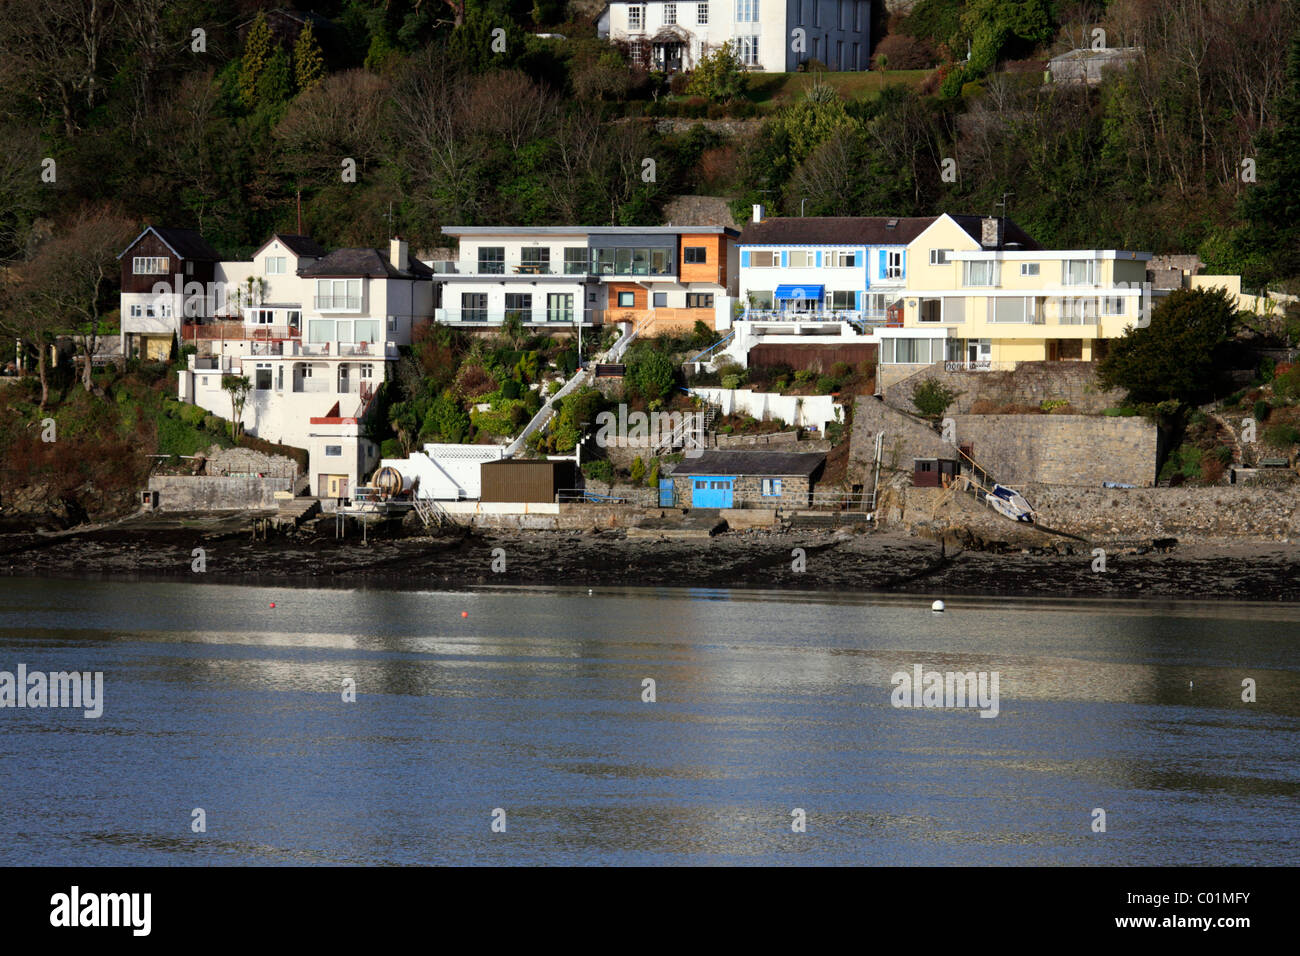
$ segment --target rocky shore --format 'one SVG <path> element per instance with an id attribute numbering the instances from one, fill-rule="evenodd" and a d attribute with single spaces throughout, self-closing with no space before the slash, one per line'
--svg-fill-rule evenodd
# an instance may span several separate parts
<path id="1" fill-rule="evenodd" d="M 1105 570 L 1098 570 L 1092 543 L 991 540 L 944 531 L 929 537 L 885 530 L 755 530 L 679 536 L 649 528 L 570 531 L 499 531 L 455 529 L 435 536 L 394 525 L 369 531 L 365 541 L 354 527 L 344 539 L 334 537 L 332 518 L 310 528 L 254 539 L 248 516 L 170 515 L 145 517 L 60 532 L 22 531 L 0 534 L 0 575 L 124 579 L 162 579 L 228 583 L 442 590 L 498 586 L 646 586 L 846 592 L 1267 601 L 1300 602 L 1300 545 L 1290 541 L 1237 539 L 1114 543 L 1106 546 Z M 202 571 L 195 571 L 196 549 L 202 549 Z"/>

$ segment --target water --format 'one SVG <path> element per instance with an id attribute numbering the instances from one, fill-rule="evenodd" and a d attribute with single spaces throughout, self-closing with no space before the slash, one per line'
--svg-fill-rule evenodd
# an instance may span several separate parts
<path id="1" fill-rule="evenodd" d="M 0 669 L 104 671 L 104 716 L 92 721 L 71 710 L 0 709 L 0 864 L 1097 864 L 1294 864 L 1300 828 L 1300 607 L 953 600 L 943 616 L 929 613 L 929 599 L 674 590 L 526 590 L 457 594 L 7 579 L 0 582 Z M 892 708 L 890 675 L 919 663 L 933 670 L 998 671 L 1001 714 L 984 720 L 974 710 Z M 1258 703 L 1241 703 L 1241 680 L 1257 681 Z M 792 808 L 807 812 L 807 833 L 791 833 Z M 1094 807 L 1107 812 L 1106 833 L 1091 832 Z M 656 703 L 641 701 L 644 678 L 655 679 Z M 195 807 L 206 813 L 206 833 L 190 830 Z M 490 830 L 495 808 L 505 809 L 506 832 Z M 356 703 L 341 700 L 346 678 L 356 681 Z"/>

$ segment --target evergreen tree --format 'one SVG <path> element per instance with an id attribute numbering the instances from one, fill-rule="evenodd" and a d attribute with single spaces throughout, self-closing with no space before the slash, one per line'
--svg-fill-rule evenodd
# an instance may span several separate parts
<path id="1" fill-rule="evenodd" d="M 239 94 L 244 106 L 252 110 L 258 102 L 258 86 L 272 53 L 273 40 L 269 25 L 263 12 L 259 12 L 253 22 L 246 37 L 244 54 L 241 59 L 238 80 Z"/>
<path id="2" fill-rule="evenodd" d="M 325 70 L 323 53 L 315 37 L 312 25 L 308 22 L 298 36 L 294 47 L 293 60 L 296 88 L 300 92 L 310 88 L 320 82 L 324 76 Z"/>
<path id="3" fill-rule="evenodd" d="M 1241 212 L 1248 226 L 1241 240 L 1249 257 L 1262 259 L 1267 275 L 1247 276 L 1247 281 L 1261 282 L 1300 274 L 1300 32 L 1291 42 L 1285 91 L 1277 98 L 1275 110 L 1276 122 L 1274 127 L 1261 133 L 1258 139 L 1258 155 L 1257 182 L 1249 187 L 1241 203 Z"/>

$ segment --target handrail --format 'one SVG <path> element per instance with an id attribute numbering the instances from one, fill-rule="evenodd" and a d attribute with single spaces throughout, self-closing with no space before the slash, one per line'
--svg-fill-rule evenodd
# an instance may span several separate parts
<path id="1" fill-rule="evenodd" d="M 735 335 L 735 329 L 732 329 L 726 336 L 688 360 L 686 364 L 690 364 L 700 361 L 703 357 L 731 340 Z"/>

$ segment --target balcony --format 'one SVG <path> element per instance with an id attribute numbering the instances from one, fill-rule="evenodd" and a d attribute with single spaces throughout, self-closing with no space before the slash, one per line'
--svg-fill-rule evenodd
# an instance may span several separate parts
<path id="1" fill-rule="evenodd" d="M 314 296 L 314 309 L 319 313 L 328 312 L 360 312 L 362 305 L 361 297 L 345 296 Z"/>
<path id="2" fill-rule="evenodd" d="M 835 323 L 846 322 L 861 326 L 883 327 L 887 325 L 888 319 L 886 311 L 868 310 L 795 311 L 791 310 L 750 310 L 743 312 L 741 320 L 756 322 L 793 323 Z"/>
<path id="3" fill-rule="evenodd" d="M 527 325 L 563 325 L 572 326 L 576 321 L 589 326 L 601 320 L 601 310 L 588 310 L 585 314 L 577 310 L 549 310 L 541 308 L 527 311 L 521 310 L 487 309 L 435 309 L 435 320 L 442 323 L 476 325 L 500 325 L 510 316 L 517 316 Z"/>

